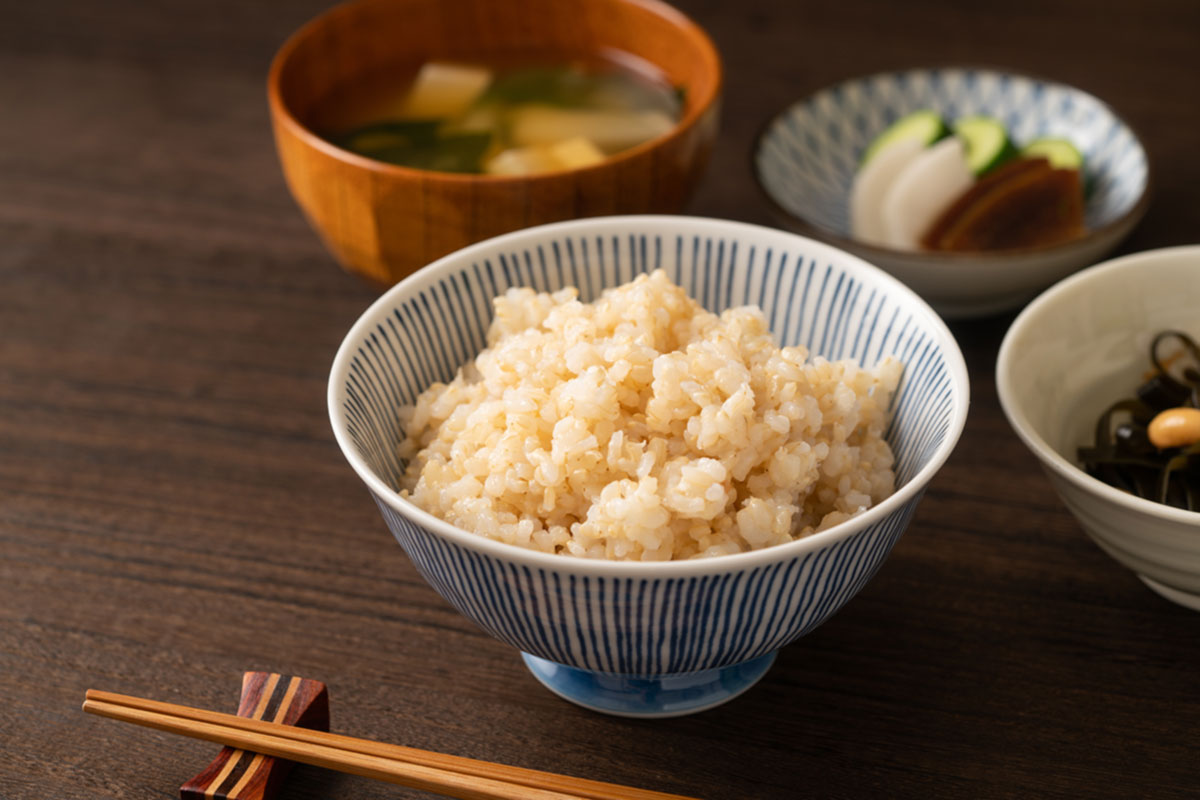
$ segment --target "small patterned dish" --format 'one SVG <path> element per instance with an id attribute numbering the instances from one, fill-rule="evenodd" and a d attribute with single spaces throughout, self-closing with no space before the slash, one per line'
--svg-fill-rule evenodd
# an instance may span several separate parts
<path id="1" fill-rule="evenodd" d="M 332 425 L 344 456 L 367 485 L 393 534 L 426 580 L 452 605 L 495 637 L 519 649 L 532 673 L 553 692 L 584 707 L 615 715 L 657 717 L 695 713 L 722 703 L 746 690 L 766 672 L 778 649 L 817 627 L 854 596 L 880 567 L 909 520 L 926 486 L 951 452 L 963 428 L 968 406 L 968 377 L 957 343 L 936 314 L 903 284 L 859 259 L 813 240 L 748 224 L 681 217 L 633 216 L 573 221 L 528 229 L 477 244 L 439 260 L 394 287 L 365 312 L 348 333 L 333 363 L 328 395 Z M 482 348 L 493 311 L 491 299 L 512 286 L 531 286 L 542 292 L 576 285 L 583 301 L 659 267 L 712 312 L 751 303 L 763 306 L 773 331 L 784 345 L 804 344 L 814 355 L 855 359 L 867 367 L 892 354 L 905 364 L 886 437 L 896 456 L 897 489 L 891 497 L 847 522 L 800 540 L 747 553 L 674 562 L 635 562 L 592 560 L 529 550 L 461 530 L 423 511 L 398 494 L 400 428 L 396 411 L 435 381 L 446 381 Z"/>
<path id="2" fill-rule="evenodd" d="M 891 272 L 947 317 L 977 317 L 1018 307 L 1047 286 L 1109 253 L 1132 229 L 1144 213 L 1148 202 L 1149 168 L 1145 150 L 1133 131 L 1105 104 L 1086 92 L 1058 83 L 988 69 L 944 68 L 878 74 L 837 84 L 787 108 L 766 126 L 754 151 L 754 170 L 759 183 L 786 227 L 818 237 L 850 251 Z M 1085 210 L 1087 236 L 1055 246 L 990 254 L 907 252 L 862 243 L 851 237 L 848 207 L 851 186 L 862 153 L 872 140 L 898 118 L 920 109 L 934 109 L 951 121 L 969 115 L 986 115 L 1002 121 L 1017 144 L 1048 136 L 1070 139 L 1084 155 L 1088 193 Z"/>

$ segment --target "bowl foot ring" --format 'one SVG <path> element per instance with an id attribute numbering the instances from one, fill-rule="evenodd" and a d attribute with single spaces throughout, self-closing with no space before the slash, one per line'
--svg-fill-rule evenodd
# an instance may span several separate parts
<path id="1" fill-rule="evenodd" d="M 1138 574 L 1143 583 L 1160 596 L 1167 600 L 1195 611 L 1200 611 L 1200 595 L 1194 594 L 1170 587 L 1144 575 Z"/>
<path id="2" fill-rule="evenodd" d="M 563 699 L 597 712 L 618 716 L 645 718 L 663 718 L 687 715 L 711 709 L 737 697 L 759 681 L 774 662 L 777 653 L 772 652 L 751 660 L 724 667 L 654 678 L 647 678 L 585 670 L 551 661 L 523 652 L 522 657 L 527 667 L 542 684 Z"/>

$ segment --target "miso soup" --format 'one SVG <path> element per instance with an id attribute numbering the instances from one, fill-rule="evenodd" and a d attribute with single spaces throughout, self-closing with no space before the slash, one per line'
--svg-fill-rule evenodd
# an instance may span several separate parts
<path id="1" fill-rule="evenodd" d="M 387 163 L 435 171 L 504 175 L 523 175 L 589 166 L 670 131 L 680 118 L 684 94 L 639 62 L 637 67 L 611 59 L 514 65 L 427 62 L 414 73 L 384 75 L 336 93 L 322 108 L 317 125 L 328 141 L 351 152 Z"/>

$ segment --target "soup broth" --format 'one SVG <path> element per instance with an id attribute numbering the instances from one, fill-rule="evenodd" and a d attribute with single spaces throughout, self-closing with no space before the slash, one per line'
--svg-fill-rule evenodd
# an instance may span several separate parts
<path id="1" fill-rule="evenodd" d="M 515 64 L 428 61 L 417 70 L 389 72 L 334 93 L 319 110 L 316 126 L 331 143 L 357 154 L 391 164 L 436 171 L 501 175 L 523 175 L 589 166 L 670 131 L 682 115 L 683 95 L 650 66 L 624 58 L 607 57 L 584 61 L 545 60 Z"/>

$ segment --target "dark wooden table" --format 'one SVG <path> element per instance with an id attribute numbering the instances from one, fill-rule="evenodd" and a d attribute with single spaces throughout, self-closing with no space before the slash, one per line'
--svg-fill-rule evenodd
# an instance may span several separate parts
<path id="1" fill-rule="evenodd" d="M 446 752 L 712 798 L 847 797 L 1186 797 L 1200 792 L 1200 616 L 1159 599 L 1086 539 L 1001 416 L 992 379 L 996 351 L 1011 316 L 953 325 L 970 365 L 974 400 L 964 436 L 887 564 L 863 593 L 829 623 L 784 651 L 766 679 L 738 701 L 689 719 L 637 723 L 586 712 L 549 695 L 526 671 L 514 652 L 476 629 L 426 586 L 390 535 L 332 439 L 325 408 L 326 375 L 339 339 L 376 292 L 335 267 L 292 204 L 279 173 L 268 128 L 263 81 L 271 52 L 324 2 L 48 2 L 7 4 L 0 23 L 0 798 L 165 798 L 210 759 L 214 746 L 84 715 L 78 708 L 89 686 L 232 711 L 242 671 L 256 667 L 322 679 L 331 687 L 335 730 Z M 1188 0 L 1139 3 L 1010 1 L 978 12 L 953 3 L 840 0 L 693 0 L 682 4 L 712 33 L 727 60 L 728 88 L 719 147 L 692 212 L 769 223 L 747 166 L 754 132 L 779 107 L 835 80 L 876 70 L 933 63 L 997 64 L 1062 80 L 1104 97 L 1143 134 L 1154 168 L 1152 209 L 1123 252 L 1200 240 L 1200 5 Z M 301 766 L 285 791 L 288 798 L 418 797 L 418 793 Z"/>

